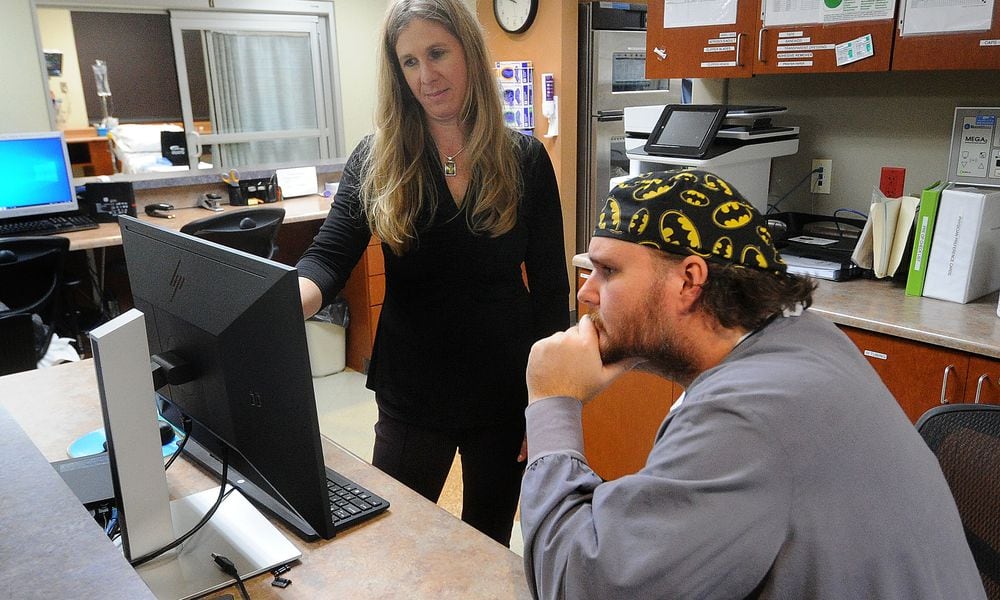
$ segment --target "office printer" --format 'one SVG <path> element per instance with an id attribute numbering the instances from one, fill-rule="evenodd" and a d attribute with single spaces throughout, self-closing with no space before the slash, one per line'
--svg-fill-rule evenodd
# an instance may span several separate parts
<path id="1" fill-rule="evenodd" d="M 712 172 L 735 186 L 762 214 L 766 213 L 771 158 L 797 153 L 799 128 L 774 124 L 773 118 L 784 113 L 787 108 L 778 106 L 690 105 L 659 105 L 624 108 L 624 119 L 626 154 L 629 159 L 630 177 L 652 171 L 660 171 L 678 167 L 694 167 Z"/>

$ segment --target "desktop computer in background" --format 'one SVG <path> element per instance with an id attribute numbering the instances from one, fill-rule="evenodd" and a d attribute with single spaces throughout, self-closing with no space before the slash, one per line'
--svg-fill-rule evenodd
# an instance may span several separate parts
<path id="1" fill-rule="evenodd" d="M 79 210 L 68 152 L 62 132 L 49 132 L 0 134 L 0 171 L 17 176 L 7 178 L 0 196 L 0 236 L 58 233 L 99 227 L 94 220 L 84 215 L 77 214 Z"/>

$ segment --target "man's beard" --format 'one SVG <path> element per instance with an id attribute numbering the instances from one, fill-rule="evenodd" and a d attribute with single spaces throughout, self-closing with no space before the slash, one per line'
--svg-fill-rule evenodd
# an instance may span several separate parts
<path id="1" fill-rule="evenodd" d="M 605 365 L 628 359 L 638 358 L 645 359 L 636 368 L 678 381 L 689 381 L 695 372 L 694 361 L 675 328 L 664 322 L 666 318 L 655 310 L 656 304 L 650 296 L 641 305 L 645 307 L 642 313 L 635 313 L 621 324 L 613 335 L 608 332 L 603 321 L 597 311 L 589 314 L 590 318 L 598 332 L 601 358 Z"/>

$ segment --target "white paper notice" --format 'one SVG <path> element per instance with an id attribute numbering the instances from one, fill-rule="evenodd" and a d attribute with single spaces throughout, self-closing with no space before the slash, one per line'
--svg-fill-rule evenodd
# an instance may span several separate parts
<path id="1" fill-rule="evenodd" d="M 894 17 L 895 4 L 894 0 L 765 0 L 764 19 L 764 26 L 777 26 L 807 23 L 835 23 L 872 20 L 889 19 Z"/>
<path id="2" fill-rule="evenodd" d="M 283 197 L 287 198 L 305 195 L 317 194 L 318 188 L 316 169 L 315 165 L 308 167 L 301 167 L 276 170 L 276 176 L 277 182 L 281 189 Z"/>
<path id="3" fill-rule="evenodd" d="M 837 44 L 835 50 L 837 66 L 842 66 L 873 56 L 873 43 L 871 35 L 866 35 L 844 43 Z"/>
<path id="4" fill-rule="evenodd" d="M 737 0 L 664 0 L 664 28 L 674 28 L 699 26 L 736 24 Z"/>
<path id="5" fill-rule="evenodd" d="M 902 15 L 903 26 L 901 35 L 905 36 L 913 34 L 987 30 L 991 29 L 994 0 L 905 0 Z"/>

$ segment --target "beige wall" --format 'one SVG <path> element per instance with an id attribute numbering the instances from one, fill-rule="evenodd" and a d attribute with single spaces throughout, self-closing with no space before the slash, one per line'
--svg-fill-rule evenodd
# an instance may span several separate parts
<path id="1" fill-rule="evenodd" d="M 382 19 L 388 4 L 388 0 L 335 0 L 334 5 L 339 65 L 341 76 L 341 88 L 344 120 L 345 152 L 349 153 L 373 127 L 373 113 L 375 105 L 375 52 L 371 50 L 360 52 L 360 48 L 371 49 L 375 45 Z"/>
<path id="2" fill-rule="evenodd" d="M 44 51 L 57 50 L 63 53 L 62 77 L 48 77 L 48 90 L 60 101 L 56 116 L 56 126 L 60 129 L 76 129 L 88 127 L 86 108 L 79 63 L 76 53 L 76 44 L 69 10 L 65 9 L 40 8 L 37 12 L 40 34 Z"/>
<path id="3" fill-rule="evenodd" d="M 0 48 L 0 80 L 3 86 L 3 93 L 0 99 L 0 132 L 46 131 L 50 129 L 47 89 L 42 73 L 42 58 L 36 45 L 35 34 L 36 29 L 30 5 L 26 0 L 0 0 Z"/>
<path id="4" fill-rule="evenodd" d="M 563 212 L 565 245 L 567 256 L 567 276 L 572 290 L 575 286 L 572 267 L 569 261 L 575 253 L 576 209 L 576 176 L 577 36 L 578 0 L 545 0 L 540 2 L 535 23 L 523 34 L 507 34 L 497 25 L 493 13 L 492 0 L 477 0 L 478 17 L 485 31 L 487 42 L 495 60 L 531 60 L 535 77 L 535 136 L 543 141 L 552 161 L 559 184 Z M 559 135 L 553 138 L 543 138 L 549 123 L 542 113 L 542 73 L 553 73 L 555 78 L 555 92 L 559 99 Z M 575 306 L 572 295 L 568 300 L 570 308 Z"/>
<path id="5" fill-rule="evenodd" d="M 1000 71 L 961 72 L 896 72 L 876 74 L 777 75 L 729 81 L 728 101 L 735 104 L 761 103 L 786 105 L 789 110 L 780 122 L 801 127 L 799 152 L 794 156 L 778 158 L 772 164 L 771 194 L 773 201 L 789 190 L 810 171 L 812 158 L 833 159 L 831 195 L 809 194 L 808 182 L 780 205 L 782 210 L 830 214 L 838 208 L 852 208 L 867 213 L 873 186 L 877 186 L 882 165 L 906 167 L 905 191 L 912 194 L 937 180 L 945 180 L 955 106 L 1000 106 Z"/>

